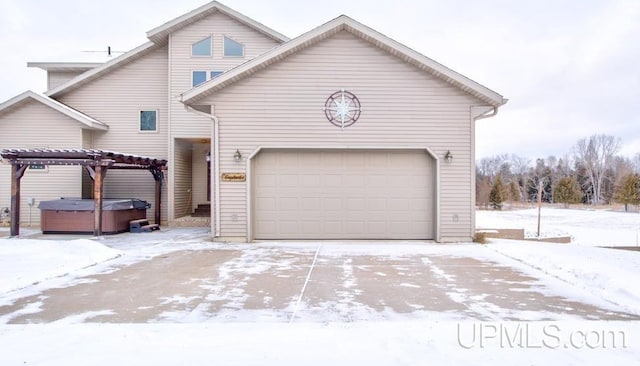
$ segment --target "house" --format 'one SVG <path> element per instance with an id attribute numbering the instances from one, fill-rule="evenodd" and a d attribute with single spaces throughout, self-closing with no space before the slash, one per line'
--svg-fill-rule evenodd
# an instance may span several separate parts
<path id="1" fill-rule="evenodd" d="M 470 240 L 474 234 L 475 124 L 478 119 L 493 116 L 507 100 L 503 96 L 346 16 L 340 16 L 292 40 L 279 33 L 215 1 L 148 31 L 148 42 L 104 64 L 30 63 L 47 71 L 49 88 L 43 95 L 28 91 L 0 104 L 0 147 L 94 148 L 168 159 L 168 167 L 162 216 L 169 224 L 191 214 L 198 205 L 211 203 L 211 234 L 218 240 L 243 241 L 274 239 L 419 239 L 445 242 Z M 22 205 L 61 196 L 91 197 L 91 182 L 79 167 L 31 166 L 23 178 Z M 147 173 L 112 172 L 104 183 L 106 197 L 137 197 L 154 203 Z M 9 167 L 0 165 L 0 207 L 8 206 Z M 22 221 L 38 221 L 38 209 L 21 209 Z"/>

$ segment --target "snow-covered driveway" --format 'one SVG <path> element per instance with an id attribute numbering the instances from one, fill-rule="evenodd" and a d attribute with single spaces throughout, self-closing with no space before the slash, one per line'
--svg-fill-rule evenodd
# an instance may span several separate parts
<path id="1" fill-rule="evenodd" d="M 0 323 L 99 322 L 130 323 L 257 322 L 338 322 L 424 319 L 501 321 L 506 320 L 615 320 L 640 319 L 640 315 L 504 254 L 505 249 L 473 244 L 443 245 L 427 243 L 354 243 L 272 243 L 237 245 L 189 241 L 160 240 L 147 247 L 132 247 L 132 243 L 125 244 L 123 256 L 100 265 L 86 269 L 75 275 L 56 278 L 0 296 Z"/>
<path id="2" fill-rule="evenodd" d="M 490 244 L 374 243 L 272 243 L 233 245 L 210 242 L 207 229 L 167 229 L 147 235 L 126 234 L 92 240 L 92 245 L 62 237 L 10 239 L 0 239 L 0 365 L 65 365 L 90 364 L 100 366 L 127 364 L 163 366 L 180 364 L 291 365 L 407 365 L 446 364 L 539 365 L 636 364 L 640 356 L 640 285 L 634 279 L 640 266 L 640 252 L 598 248 L 579 244 L 561 245 L 493 240 Z"/>

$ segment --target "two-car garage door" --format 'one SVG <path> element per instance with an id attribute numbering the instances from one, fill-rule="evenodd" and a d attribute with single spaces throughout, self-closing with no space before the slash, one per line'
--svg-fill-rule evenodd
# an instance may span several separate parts
<path id="1" fill-rule="evenodd" d="M 259 239 L 434 239 L 434 183 L 433 160 L 425 150 L 266 150 L 255 156 L 253 171 L 253 196 L 254 238 Z"/>

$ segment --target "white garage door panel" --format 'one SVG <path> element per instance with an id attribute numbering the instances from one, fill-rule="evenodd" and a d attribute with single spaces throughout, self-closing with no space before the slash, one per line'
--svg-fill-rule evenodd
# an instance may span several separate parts
<path id="1" fill-rule="evenodd" d="M 433 173 L 433 161 L 425 151 L 263 151 L 255 158 L 253 181 L 254 227 L 256 239 L 433 239 L 434 192 Z"/>

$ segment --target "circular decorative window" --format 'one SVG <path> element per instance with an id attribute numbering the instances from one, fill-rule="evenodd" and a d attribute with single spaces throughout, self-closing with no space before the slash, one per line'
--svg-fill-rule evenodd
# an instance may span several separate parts
<path id="1" fill-rule="evenodd" d="M 352 93 L 343 89 L 332 94 L 326 101 L 323 109 L 328 120 L 336 126 L 343 128 L 353 125 L 359 118 L 362 110 L 358 98 Z"/>

